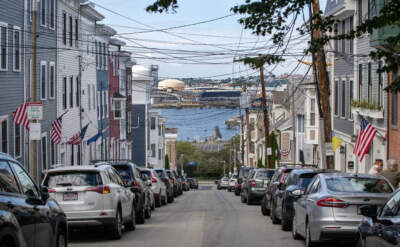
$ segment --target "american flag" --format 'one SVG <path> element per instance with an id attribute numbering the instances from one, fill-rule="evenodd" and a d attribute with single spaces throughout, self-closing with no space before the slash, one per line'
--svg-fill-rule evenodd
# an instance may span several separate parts
<path id="1" fill-rule="evenodd" d="M 353 153 L 357 155 L 360 159 L 360 163 L 362 161 L 365 155 L 369 151 L 369 147 L 373 139 L 377 132 L 377 130 L 369 123 L 362 117 L 361 118 L 361 122 L 360 129 L 357 141 Z"/>
<path id="2" fill-rule="evenodd" d="M 63 115 L 62 115 L 56 119 L 52 124 L 52 128 L 50 133 L 50 137 L 53 143 L 55 144 L 59 144 L 61 143 L 62 125 L 62 119 Z"/>
<path id="3" fill-rule="evenodd" d="M 89 124 L 87 124 L 87 125 L 83 127 L 80 131 L 71 138 L 68 140 L 67 144 L 76 145 L 77 145 L 81 144 L 82 140 L 83 140 L 87 129 Z"/>
<path id="4" fill-rule="evenodd" d="M 28 111 L 29 102 L 26 102 L 19 107 L 13 112 L 13 121 L 17 124 L 24 126 L 25 128 L 29 130 L 29 126 Z"/>

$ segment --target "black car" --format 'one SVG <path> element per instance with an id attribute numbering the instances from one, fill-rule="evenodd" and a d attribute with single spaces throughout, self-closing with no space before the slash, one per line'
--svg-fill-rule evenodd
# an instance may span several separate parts
<path id="1" fill-rule="evenodd" d="M 291 230 L 294 213 L 294 203 L 309 184 L 316 175 L 324 171 L 316 169 L 293 169 L 285 179 L 284 183 L 280 183 L 277 187 L 272 201 L 274 204 L 273 209 L 271 212 L 271 217 L 274 223 L 281 222 L 282 226 L 282 230 Z"/>
<path id="2" fill-rule="evenodd" d="M 274 196 L 279 184 L 284 183 L 285 179 L 285 177 L 296 167 L 294 166 L 283 166 L 278 168 L 275 172 L 264 193 L 264 195 L 261 200 L 261 211 L 263 215 L 269 215 L 270 213 L 271 206 L 273 206 L 273 201 Z"/>
<path id="3" fill-rule="evenodd" d="M 238 196 L 241 194 L 242 188 L 242 187 L 244 180 L 246 180 L 249 173 L 252 168 L 248 167 L 241 167 L 239 171 L 237 182 L 235 186 L 234 192 L 235 190 L 235 195 Z"/>
<path id="4" fill-rule="evenodd" d="M 148 182 L 143 180 L 140 172 L 135 164 L 130 162 L 121 161 L 117 162 L 110 163 L 118 172 L 122 178 L 125 184 L 131 184 L 130 188 L 133 193 L 135 193 L 136 199 L 135 203 L 136 221 L 139 224 L 144 224 L 145 222 L 146 215 L 148 215 L 151 210 L 151 204 L 147 198 L 146 190 L 147 186 L 145 183 Z"/>
<path id="5" fill-rule="evenodd" d="M 360 213 L 365 217 L 358 227 L 357 247 L 396 247 L 400 245 L 400 221 L 399 217 L 400 213 L 400 189 L 393 193 L 393 195 L 389 201 L 380 209 L 373 205 L 360 206 Z"/>
<path id="6" fill-rule="evenodd" d="M 167 201 L 168 203 L 172 203 L 174 200 L 174 184 L 171 179 L 168 175 L 164 168 L 155 168 L 154 171 L 157 172 L 157 173 L 160 178 L 164 183 L 166 185 Z"/>
<path id="7" fill-rule="evenodd" d="M 268 169 L 258 168 L 250 171 L 248 177 L 242 185 L 241 197 L 241 201 L 242 203 L 246 203 L 249 205 L 254 201 L 260 201 L 264 194 L 265 190 L 274 174 L 275 170 L 273 169 Z"/>
<path id="8" fill-rule="evenodd" d="M 199 185 L 198 184 L 198 180 L 195 178 L 188 178 L 190 189 L 198 189 Z"/>
<path id="9" fill-rule="evenodd" d="M 20 164 L 10 156 L 0 152 L 0 246 L 9 247 L 16 247 L 21 246 L 32 247 L 36 246 L 51 247 L 63 247 L 67 246 L 68 236 L 68 231 L 66 215 L 56 201 L 50 198 L 48 190 L 46 187 L 39 188 Z"/>
<path id="10" fill-rule="evenodd" d="M 175 177 L 178 181 L 178 194 L 181 195 L 183 194 L 183 187 L 181 179 L 180 181 L 180 176 L 176 170 L 171 170 Z"/>
<path id="11" fill-rule="evenodd" d="M 174 197 L 178 197 L 180 194 L 181 183 L 180 181 L 175 175 L 172 170 L 166 170 L 166 172 L 168 176 L 173 184 Z"/>

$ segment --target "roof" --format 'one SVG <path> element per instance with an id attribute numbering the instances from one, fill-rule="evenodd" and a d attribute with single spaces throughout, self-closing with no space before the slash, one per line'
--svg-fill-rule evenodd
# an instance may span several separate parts
<path id="1" fill-rule="evenodd" d="M 140 65 L 136 65 L 132 66 L 132 80 L 135 81 L 145 81 L 149 82 L 152 81 L 151 72 L 150 68 Z"/>
<path id="2" fill-rule="evenodd" d="M 97 24 L 96 22 L 96 33 L 97 31 L 101 34 L 108 36 L 113 36 L 117 34 L 117 31 L 111 27 L 107 25 L 103 24 Z"/>
<path id="3" fill-rule="evenodd" d="M 96 21 L 102 21 L 105 17 L 95 9 L 95 5 L 94 4 L 90 2 L 86 2 L 81 4 L 82 13 L 86 15 L 88 17 Z"/>

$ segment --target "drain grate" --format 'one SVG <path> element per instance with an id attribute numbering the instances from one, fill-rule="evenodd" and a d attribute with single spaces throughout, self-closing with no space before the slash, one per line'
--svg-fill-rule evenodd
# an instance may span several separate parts
<path id="1" fill-rule="evenodd" d="M 213 186 L 202 186 L 201 185 L 200 190 L 212 190 L 213 188 Z"/>

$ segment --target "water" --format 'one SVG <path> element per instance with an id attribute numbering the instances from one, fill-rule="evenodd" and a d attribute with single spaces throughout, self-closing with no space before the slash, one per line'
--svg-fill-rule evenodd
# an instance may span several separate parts
<path id="1" fill-rule="evenodd" d="M 194 140 L 197 135 L 203 140 L 208 137 L 215 134 L 215 127 L 218 126 L 220 130 L 223 140 L 227 140 L 238 133 L 238 128 L 232 129 L 228 129 L 224 122 L 234 116 L 239 115 L 239 109 L 215 108 L 184 108 L 180 109 L 162 109 L 162 116 L 167 118 L 166 125 L 167 128 L 179 128 L 178 137 L 180 141 Z"/>

